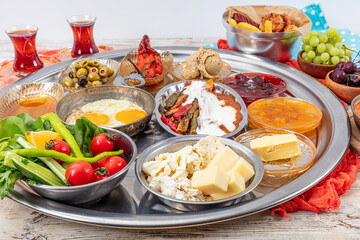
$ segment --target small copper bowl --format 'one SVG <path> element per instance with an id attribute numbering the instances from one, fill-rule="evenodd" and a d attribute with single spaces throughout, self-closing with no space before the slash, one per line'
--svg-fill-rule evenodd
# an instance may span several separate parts
<path id="1" fill-rule="evenodd" d="M 329 88 L 333 93 L 341 99 L 350 104 L 355 97 L 359 95 L 360 95 L 360 87 L 353 87 L 340 84 L 335 82 L 331 79 L 330 78 L 330 74 L 334 71 L 331 71 L 326 75 L 325 80 L 325 86 Z"/>
<path id="2" fill-rule="evenodd" d="M 325 78 L 327 74 L 335 69 L 335 65 L 331 65 L 319 64 L 312 63 L 304 60 L 301 56 L 301 55 L 303 52 L 304 51 L 300 51 L 298 54 L 297 58 L 300 68 L 306 73 L 314 77 L 323 78 Z"/>
<path id="3" fill-rule="evenodd" d="M 162 75 L 156 77 L 145 79 L 145 86 L 157 84 L 158 83 L 165 79 L 165 78 L 168 74 L 169 73 L 173 63 L 173 56 L 169 51 L 155 50 L 159 53 L 163 67 L 163 71 Z M 137 64 L 138 54 L 138 50 L 133 50 L 124 57 L 120 65 L 120 74 L 123 78 L 129 75 L 136 70 L 134 67 L 128 60 L 129 58 L 133 63 Z M 137 81 L 126 80 L 128 81 L 135 85 Z"/>

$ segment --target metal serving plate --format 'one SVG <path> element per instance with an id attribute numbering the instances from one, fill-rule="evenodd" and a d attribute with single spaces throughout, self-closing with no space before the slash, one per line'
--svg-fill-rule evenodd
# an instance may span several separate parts
<path id="1" fill-rule="evenodd" d="M 156 104 L 154 113 L 157 121 L 166 131 L 175 136 L 183 136 L 175 132 L 160 119 L 162 115 L 165 110 L 166 101 L 169 97 L 169 96 L 175 92 L 181 92 L 185 85 L 186 81 L 179 81 L 181 82 L 176 82 L 168 85 L 164 87 L 159 91 L 155 97 Z M 235 102 L 236 102 L 241 106 L 240 112 L 242 116 L 242 120 L 239 123 L 236 129 L 232 132 L 223 135 L 222 137 L 233 137 L 238 135 L 246 126 L 248 122 L 247 108 L 244 101 L 236 91 L 229 87 L 223 84 L 214 82 L 215 88 L 214 92 L 228 95 L 234 98 Z"/>
<path id="2" fill-rule="evenodd" d="M 350 139 L 350 128 L 347 114 L 343 106 L 334 94 L 315 79 L 289 66 L 259 57 L 222 50 L 218 50 L 221 57 L 232 66 L 233 71 L 250 72 L 261 72 L 275 75 L 287 81 L 289 92 L 296 97 L 312 102 L 323 111 L 322 123 L 317 130 L 317 161 L 313 167 L 299 177 L 286 179 L 275 188 L 265 191 L 259 187 L 245 197 L 246 202 L 226 207 L 194 212 L 181 212 L 168 207 L 153 195 L 145 190 L 136 179 L 134 169 L 130 168 L 128 174 L 119 187 L 102 199 L 90 205 L 82 206 L 70 206 L 37 196 L 17 186 L 7 196 L 27 207 L 48 215 L 76 222 L 122 228 L 170 228 L 205 224 L 223 221 L 246 216 L 268 209 L 295 197 L 313 186 L 333 170 L 340 161 L 345 153 Z M 11 87 L 18 84 L 33 82 L 57 82 L 57 76 L 70 62 L 59 63 L 40 70 L 8 85 L 0 91 L 0 97 Z M 160 128 L 154 117 L 144 132 L 139 134 L 134 137 L 139 153 L 155 143 L 172 136 Z M 183 61 L 198 49 L 193 47 L 163 47 L 158 49 L 169 50 L 174 56 L 174 61 Z M 127 49 L 96 54 L 94 57 L 112 59 L 119 61 L 131 50 Z M 119 82 L 118 77 L 114 82 L 116 86 Z"/>

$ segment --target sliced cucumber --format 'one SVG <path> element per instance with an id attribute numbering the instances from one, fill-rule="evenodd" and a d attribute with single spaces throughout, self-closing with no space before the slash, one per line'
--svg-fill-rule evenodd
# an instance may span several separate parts
<path id="1" fill-rule="evenodd" d="M 20 156 L 12 152 L 7 152 L 4 159 L 4 165 L 10 168 L 16 169 L 15 165 L 13 163 L 12 158 L 20 157 Z"/>
<path id="2" fill-rule="evenodd" d="M 15 154 L 15 155 L 17 155 L 12 157 L 12 161 L 15 167 L 22 173 L 27 177 L 31 179 L 40 183 L 41 183 L 54 186 L 63 186 L 64 184 L 52 171 L 33 162 L 20 156 Z"/>
<path id="3" fill-rule="evenodd" d="M 52 158 L 48 157 L 39 157 L 40 160 L 56 174 L 64 184 L 68 184 L 66 179 L 65 176 L 65 170 L 62 166 L 62 165 Z M 17 140 L 18 143 L 23 147 L 28 149 L 31 148 L 38 148 L 31 144 L 21 137 L 20 136 Z"/>

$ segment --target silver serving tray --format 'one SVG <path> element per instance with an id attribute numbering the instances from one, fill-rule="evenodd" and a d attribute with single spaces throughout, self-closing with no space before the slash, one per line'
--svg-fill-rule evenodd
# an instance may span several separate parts
<path id="1" fill-rule="evenodd" d="M 206 224 L 228 220 L 246 216 L 268 209 L 293 198 L 313 186 L 333 170 L 340 161 L 345 153 L 350 139 L 350 126 L 345 108 L 333 93 L 315 79 L 289 66 L 260 57 L 222 50 L 218 50 L 222 58 L 231 65 L 234 71 L 247 72 L 260 72 L 272 74 L 282 78 L 287 81 L 289 92 L 296 97 L 312 102 L 322 110 L 323 114 L 322 124 L 317 130 L 317 161 L 313 167 L 297 178 L 284 179 L 281 184 L 277 183 L 277 187 L 265 191 L 259 187 L 244 197 L 244 202 L 231 206 L 195 212 L 181 212 L 166 206 L 153 195 L 145 190 L 136 179 L 134 169 L 130 168 L 128 174 L 119 187 L 102 199 L 89 205 L 73 206 L 63 204 L 37 196 L 19 186 L 9 193 L 8 197 L 21 204 L 44 214 L 71 221 L 110 227 L 127 228 L 170 228 Z M 18 84 L 33 82 L 57 82 L 57 76 L 71 61 L 56 64 L 40 70 L 8 85 L 0 91 L 0 97 L 11 87 Z M 137 145 L 139 154 L 148 147 L 161 140 L 171 137 L 171 135 L 162 129 L 153 118 L 149 125 L 144 132 L 133 137 Z M 198 49 L 193 47 L 162 47 L 158 49 L 169 50 L 174 56 L 174 61 L 183 61 Z M 96 54 L 94 57 L 112 59 L 119 61 L 131 50 L 127 49 Z M 121 81 L 117 78 L 113 84 L 117 85 Z"/>

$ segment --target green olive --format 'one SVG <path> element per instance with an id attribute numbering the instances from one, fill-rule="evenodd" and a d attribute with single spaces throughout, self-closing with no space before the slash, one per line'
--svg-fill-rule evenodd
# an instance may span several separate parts
<path id="1" fill-rule="evenodd" d="M 88 60 L 83 60 L 79 62 L 80 67 L 84 67 L 88 66 L 89 62 Z"/>
<path id="2" fill-rule="evenodd" d="M 95 60 L 89 60 L 89 65 L 93 67 L 98 67 L 99 66 L 99 62 Z"/>
<path id="3" fill-rule="evenodd" d="M 108 77 L 111 77 L 114 73 L 114 69 L 110 68 L 109 67 Z"/>
<path id="4" fill-rule="evenodd" d="M 92 67 L 91 66 L 87 66 L 84 68 L 86 68 L 89 73 Z"/>
<path id="5" fill-rule="evenodd" d="M 106 83 L 110 80 L 109 79 L 108 77 L 103 77 L 105 78 L 101 78 L 102 81 Z"/>
<path id="6" fill-rule="evenodd" d="M 91 67 L 89 71 L 91 73 L 98 73 L 99 71 L 100 70 L 96 67 Z"/>
<path id="7" fill-rule="evenodd" d="M 78 78 L 75 77 L 72 79 L 76 85 L 77 81 L 78 83 Z"/>
<path id="8" fill-rule="evenodd" d="M 75 83 L 73 79 L 69 77 L 65 77 L 62 82 L 64 86 L 69 87 L 74 87 L 75 85 Z"/>
<path id="9" fill-rule="evenodd" d="M 99 81 L 101 79 L 98 73 L 92 72 L 91 71 L 88 75 L 88 80 L 92 82 L 97 81 Z"/>
<path id="10" fill-rule="evenodd" d="M 99 81 L 94 81 L 93 83 L 92 81 L 92 86 L 100 86 L 103 84 Z"/>
<path id="11" fill-rule="evenodd" d="M 88 82 L 86 86 L 88 87 L 92 87 L 93 85 L 93 83 L 89 81 Z"/>
<path id="12" fill-rule="evenodd" d="M 75 65 L 76 70 L 77 69 L 81 68 L 80 64 L 79 63 L 78 61 Z"/>
<path id="13" fill-rule="evenodd" d="M 100 67 L 99 74 L 101 77 L 107 77 L 109 72 L 109 68 L 107 66 L 103 66 L 101 69 Z"/>
<path id="14" fill-rule="evenodd" d="M 78 69 L 76 73 L 76 77 L 79 78 L 82 76 L 86 76 L 88 72 L 86 68 L 81 68 L 79 69 Z"/>

